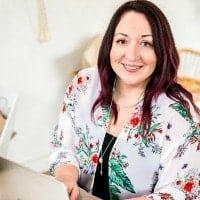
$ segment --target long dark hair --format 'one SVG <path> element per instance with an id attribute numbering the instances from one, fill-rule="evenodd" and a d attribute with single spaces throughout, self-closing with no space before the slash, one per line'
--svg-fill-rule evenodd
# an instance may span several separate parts
<path id="1" fill-rule="evenodd" d="M 93 117 L 95 109 L 99 106 L 110 106 L 112 99 L 112 91 L 116 74 L 112 69 L 110 62 L 110 53 L 112 45 L 114 33 L 117 26 L 123 14 L 127 12 L 132 11 L 144 14 L 150 24 L 152 30 L 153 38 L 153 44 L 155 52 L 157 59 L 156 68 L 151 77 L 146 87 L 144 96 L 142 118 L 141 120 L 143 129 L 148 132 L 150 126 L 151 120 L 151 104 L 153 99 L 158 97 L 164 91 L 168 97 L 182 104 L 187 110 L 190 116 L 191 115 L 189 103 L 184 97 L 188 99 L 193 106 L 196 112 L 200 115 L 200 111 L 194 103 L 193 98 L 190 92 L 189 92 L 179 84 L 177 82 L 177 74 L 179 63 L 179 56 L 175 44 L 169 23 L 162 11 L 158 7 L 152 3 L 146 0 L 136 0 L 134 1 L 130 1 L 126 3 L 119 7 L 113 16 L 103 38 L 99 52 L 98 61 L 98 69 L 101 85 L 101 90 L 99 96 L 95 102 L 92 108 L 91 113 Z M 114 117 L 116 122 L 118 112 L 117 111 L 116 105 L 113 101 L 112 106 L 112 113 Z"/>

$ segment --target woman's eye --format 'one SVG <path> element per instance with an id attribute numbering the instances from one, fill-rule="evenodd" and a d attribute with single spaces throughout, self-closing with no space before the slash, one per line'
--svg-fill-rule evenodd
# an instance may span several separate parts
<path id="1" fill-rule="evenodd" d="M 142 46 L 147 47 L 152 47 L 153 46 L 152 43 L 145 41 L 144 40 L 141 44 Z"/>
<path id="2" fill-rule="evenodd" d="M 126 40 L 124 39 L 119 39 L 115 41 L 117 42 L 115 43 L 120 44 L 126 44 Z"/>

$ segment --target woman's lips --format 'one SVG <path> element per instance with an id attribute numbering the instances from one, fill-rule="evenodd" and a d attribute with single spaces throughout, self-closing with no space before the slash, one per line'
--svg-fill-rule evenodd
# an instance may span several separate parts
<path id="1" fill-rule="evenodd" d="M 126 71 L 131 72 L 136 72 L 143 67 L 142 66 L 142 65 L 128 64 L 122 64 Z"/>

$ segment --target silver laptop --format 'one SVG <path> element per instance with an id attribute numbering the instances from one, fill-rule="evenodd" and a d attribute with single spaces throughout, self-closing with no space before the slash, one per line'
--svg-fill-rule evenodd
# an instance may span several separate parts
<path id="1" fill-rule="evenodd" d="M 69 198 L 66 189 L 63 184 L 57 181 L 52 177 L 47 176 L 33 171 L 11 161 L 4 158 L 0 157 L 0 200 L 68 200 Z"/>

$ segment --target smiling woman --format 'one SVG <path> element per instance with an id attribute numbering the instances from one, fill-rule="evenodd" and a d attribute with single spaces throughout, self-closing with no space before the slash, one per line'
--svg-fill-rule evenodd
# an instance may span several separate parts
<path id="1" fill-rule="evenodd" d="M 179 63 L 179 57 L 168 21 L 160 9 L 148 0 L 136 0 L 125 3 L 119 7 L 113 16 L 103 38 L 99 52 L 97 68 L 88 68 L 79 72 L 67 88 L 58 125 L 54 131 L 52 143 L 54 151 L 50 157 L 51 169 L 57 179 L 65 184 L 72 199 L 78 199 L 78 184 L 91 193 L 105 200 L 127 199 L 138 200 L 162 199 L 171 200 L 199 199 L 200 189 L 199 183 L 200 179 L 199 175 L 200 123 L 198 118 L 200 111 L 194 103 L 192 96 L 188 91 L 176 82 Z"/>

